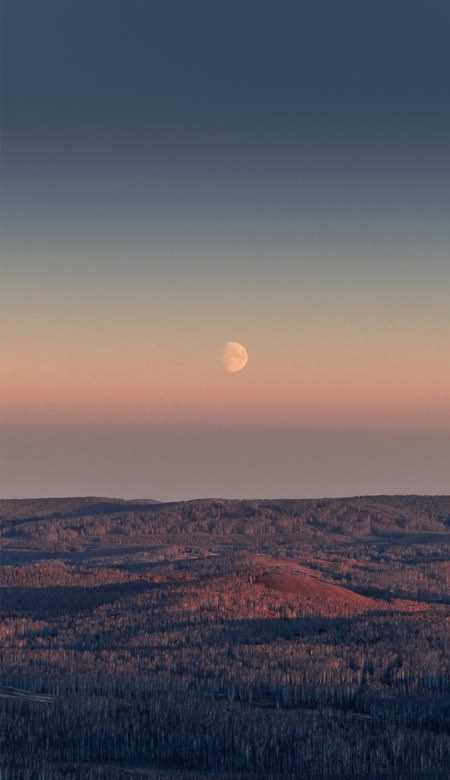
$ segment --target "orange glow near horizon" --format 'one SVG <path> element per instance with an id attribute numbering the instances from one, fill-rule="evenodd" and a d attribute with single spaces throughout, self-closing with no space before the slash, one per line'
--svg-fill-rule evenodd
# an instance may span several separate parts
<path id="1" fill-rule="evenodd" d="M 48 293 L 48 301 L 34 297 L 6 307 L 3 322 L 3 351 L 0 366 L 0 420 L 2 424 L 58 422 L 167 425 L 292 427 L 325 428 L 450 428 L 450 329 L 444 283 L 441 291 L 435 290 L 433 307 L 424 306 L 420 290 L 385 292 L 384 298 L 373 296 L 371 290 L 359 288 L 327 298 L 319 284 L 316 293 L 308 292 L 302 305 L 300 295 L 286 287 L 280 300 L 271 306 L 273 292 L 260 290 L 260 298 L 248 301 L 248 290 L 214 298 L 196 290 L 169 291 L 166 297 L 154 290 L 146 276 L 120 296 L 117 281 L 107 287 L 92 289 L 86 299 L 69 291 L 68 299 Z M 229 375 L 223 369 L 223 345 L 230 340 L 244 343 L 251 357 L 244 371 Z"/>
<path id="2" fill-rule="evenodd" d="M 271 359 L 260 345 L 244 373 L 234 376 L 224 374 L 220 361 L 220 344 L 215 355 L 209 344 L 204 350 L 190 355 L 188 350 L 179 353 L 146 355 L 134 346 L 117 361 L 114 352 L 60 350 L 52 355 L 30 352 L 20 364 L 12 356 L 2 366 L 1 420 L 6 423 L 26 419 L 37 422 L 48 419 L 82 421 L 134 422 L 207 425 L 211 424 L 326 427 L 344 426 L 355 427 L 391 426 L 432 427 L 450 427 L 450 369 L 444 373 L 442 363 L 437 355 L 411 355 L 379 349 L 368 352 L 348 348 L 340 353 L 329 351 L 321 356 L 310 347 L 295 359 L 281 354 Z"/>

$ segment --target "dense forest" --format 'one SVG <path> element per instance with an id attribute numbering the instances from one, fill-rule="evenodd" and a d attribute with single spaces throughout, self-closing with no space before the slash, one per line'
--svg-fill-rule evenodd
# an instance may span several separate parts
<path id="1" fill-rule="evenodd" d="M 0 501 L 0 780 L 15 778 L 251 778 L 449 778 L 450 769 L 450 497 L 379 497 L 354 499 L 250 501 L 209 500 L 167 504 L 97 498 Z"/>

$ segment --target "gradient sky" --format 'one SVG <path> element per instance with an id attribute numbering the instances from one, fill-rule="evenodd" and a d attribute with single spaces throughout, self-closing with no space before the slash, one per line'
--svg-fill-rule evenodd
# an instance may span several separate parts
<path id="1" fill-rule="evenodd" d="M 444 0 L 265 2 L 153 0 L 5 0 L 2 24 L 2 101 L 0 281 L 0 496 L 90 493 L 163 498 L 203 495 L 293 496 L 385 492 L 450 492 L 450 9 Z M 247 345 L 249 365 L 240 375 L 226 376 L 220 362 L 223 344 L 232 339 Z"/>

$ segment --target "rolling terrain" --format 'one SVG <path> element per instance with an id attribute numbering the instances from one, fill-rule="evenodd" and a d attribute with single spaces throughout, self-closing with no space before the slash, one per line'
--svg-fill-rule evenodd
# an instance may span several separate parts
<path id="1" fill-rule="evenodd" d="M 0 501 L 0 770 L 4 778 L 188 777 L 371 778 L 374 753 L 377 757 L 377 778 L 449 777 L 450 765 L 450 497 L 382 496 L 344 499 L 253 501 L 210 500 L 170 503 L 99 498 Z"/>

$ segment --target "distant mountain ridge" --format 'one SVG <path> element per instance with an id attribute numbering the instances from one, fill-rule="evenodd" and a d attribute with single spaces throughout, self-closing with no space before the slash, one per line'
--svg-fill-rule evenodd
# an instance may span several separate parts
<path id="1" fill-rule="evenodd" d="M 361 540 L 367 538 L 418 537 L 422 534 L 436 536 L 450 534 L 450 496 L 384 496 L 320 499 L 235 500 L 229 499 L 203 499 L 165 503 L 149 500 L 129 500 L 89 497 L 83 498 L 0 500 L 0 535 L 2 545 L 16 543 L 27 544 L 44 543 L 47 537 L 58 545 L 82 545 L 102 542 L 121 543 L 126 539 L 131 543 L 157 535 L 211 535 L 234 541 L 238 539 L 268 539 L 279 544 L 295 541 L 299 542 Z"/>

